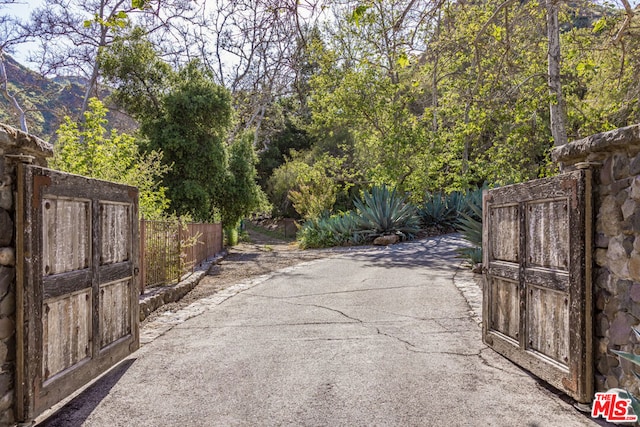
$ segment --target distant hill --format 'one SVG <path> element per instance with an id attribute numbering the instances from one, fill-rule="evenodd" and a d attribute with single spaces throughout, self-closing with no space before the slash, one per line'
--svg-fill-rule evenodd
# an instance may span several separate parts
<path id="1" fill-rule="evenodd" d="M 27 122 L 30 133 L 48 141 L 55 142 L 55 133 L 63 119 L 67 115 L 73 118 L 77 118 L 84 98 L 84 80 L 79 77 L 57 77 L 53 79 L 44 78 L 37 73 L 22 65 L 7 55 L 5 65 L 7 71 L 9 92 L 16 96 L 27 115 Z M 128 117 L 113 110 L 107 116 L 110 126 L 121 130 L 131 132 L 137 125 Z M 19 118 L 5 98 L 0 95 L 0 122 L 19 128 Z"/>

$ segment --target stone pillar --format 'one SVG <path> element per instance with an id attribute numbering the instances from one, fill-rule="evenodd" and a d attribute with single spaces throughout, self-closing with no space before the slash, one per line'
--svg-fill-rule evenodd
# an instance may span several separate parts
<path id="1" fill-rule="evenodd" d="M 630 327 L 640 327 L 640 125 L 635 125 L 591 136 L 554 149 L 552 156 L 563 172 L 587 165 L 594 171 L 594 218 L 595 230 L 593 254 L 594 264 L 593 274 L 594 326 L 594 342 L 595 381 L 596 391 L 603 391 L 617 387 L 626 388 L 636 396 L 640 395 L 639 382 L 633 375 L 631 363 L 625 360 L 621 361 L 615 354 L 611 353 L 610 349 L 640 353 L 640 344 Z"/>
<path id="2" fill-rule="evenodd" d="M 16 181 L 16 163 L 25 162 L 46 166 L 46 159 L 52 155 L 52 149 L 51 145 L 33 136 L 8 126 L 0 124 L 0 426 L 12 425 L 15 421 L 14 412 L 14 388 L 16 349 L 15 344 L 16 269 L 15 271 L 16 235 L 23 230 L 16 230 L 15 219 Z"/>

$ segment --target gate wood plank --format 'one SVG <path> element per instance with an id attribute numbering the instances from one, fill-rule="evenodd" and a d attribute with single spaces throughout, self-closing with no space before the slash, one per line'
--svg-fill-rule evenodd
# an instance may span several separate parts
<path id="1" fill-rule="evenodd" d="M 491 225 L 491 234 L 493 238 L 491 241 L 491 247 L 492 259 L 500 261 L 505 261 L 517 263 L 519 255 L 519 236 L 518 205 L 495 206 L 491 208 L 489 213 L 492 218 Z"/>
<path id="2" fill-rule="evenodd" d="M 492 300 L 495 305 L 496 309 L 492 311 L 491 326 L 492 329 L 500 332 L 517 341 L 519 336 L 519 311 L 518 282 L 496 278 L 491 281 L 492 287 L 491 291 Z"/>
<path id="3" fill-rule="evenodd" d="M 106 203 L 100 203 L 101 239 L 101 265 L 116 263 L 126 261 L 129 259 L 132 241 L 127 234 L 131 227 L 131 218 L 129 212 L 129 205 Z"/>
<path id="4" fill-rule="evenodd" d="M 569 324 L 568 296 L 564 293 L 556 292 L 533 286 L 529 286 L 529 298 L 527 302 L 527 323 L 528 349 L 542 353 L 557 362 L 565 365 L 569 363 Z"/>
<path id="5" fill-rule="evenodd" d="M 541 202 L 527 203 L 526 214 L 527 234 L 526 238 L 527 246 L 526 250 L 528 255 L 527 266 L 536 266 L 567 270 L 569 250 L 568 205 L 567 197 L 561 199 L 553 200 L 546 200 Z"/>
<path id="6" fill-rule="evenodd" d="M 43 331 L 43 350 L 42 377 L 45 382 L 66 369 L 70 368 L 91 355 L 91 288 L 62 298 L 45 301 L 44 306 Z"/>
<path id="7" fill-rule="evenodd" d="M 591 274 L 592 224 L 591 171 L 580 170 L 552 178 L 542 179 L 487 191 L 483 195 L 484 219 L 483 236 L 485 279 L 483 310 L 483 339 L 492 348 L 533 373 L 581 402 L 590 402 L 593 397 L 593 379 L 591 305 Z M 513 245 L 516 232 L 518 236 L 517 250 Z M 517 335 L 514 329 L 518 318 Z"/>
<path id="8" fill-rule="evenodd" d="M 88 268 L 91 249 L 89 238 L 89 210 L 90 206 L 88 200 L 72 200 L 48 198 L 43 200 L 43 215 L 44 229 L 48 231 L 43 234 L 43 275 L 51 275 Z"/>
<path id="9" fill-rule="evenodd" d="M 17 240 L 19 258 L 23 259 L 19 264 L 17 299 L 16 417 L 20 421 L 30 420 L 136 350 L 139 346 L 138 283 L 137 275 L 139 255 L 137 190 L 132 187 L 87 178 L 28 165 L 19 165 L 19 172 L 16 222 L 26 230 Z"/>
<path id="10" fill-rule="evenodd" d="M 103 348 L 124 337 L 130 334 L 131 330 L 131 317 L 128 309 L 130 306 L 130 292 L 131 280 L 129 279 L 123 281 L 101 285 L 100 290 L 100 304 L 101 326 L 102 330 L 100 335 L 101 339 L 100 346 Z M 122 311 L 123 306 L 127 308 L 126 313 Z"/>

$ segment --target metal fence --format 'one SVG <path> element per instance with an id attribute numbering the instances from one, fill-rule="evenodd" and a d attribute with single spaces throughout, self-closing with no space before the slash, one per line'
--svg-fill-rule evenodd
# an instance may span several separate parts
<path id="1" fill-rule="evenodd" d="M 206 259 L 222 251 L 222 241 L 223 237 L 221 224 L 183 223 L 176 221 L 153 221 L 141 219 L 140 223 L 141 281 L 142 293 L 145 288 L 175 283 L 185 274 L 191 272 Z"/>

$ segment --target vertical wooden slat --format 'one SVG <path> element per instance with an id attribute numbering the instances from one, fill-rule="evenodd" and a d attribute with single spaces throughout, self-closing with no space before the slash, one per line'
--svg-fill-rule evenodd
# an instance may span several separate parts
<path id="1" fill-rule="evenodd" d="M 581 402 L 592 400 L 593 380 L 591 305 L 591 257 L 592 235 L 590 171 L 577 171 L 556 177 L 538 180 L 487 191 L 483 196 L 484 214 L 483 246 L 484 252 L 485 286 L 483 308 L 483 340 L 497 351 Z M 513 290 L 505 284 L 518 282 L 518 341 L 514 342 L 513 309 Z M 517 222 L 507 207 L 517 205 Z M 518 232 L 518 251 L 513 250 L 513 237 Z"/>

